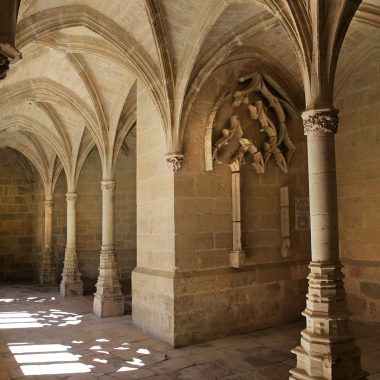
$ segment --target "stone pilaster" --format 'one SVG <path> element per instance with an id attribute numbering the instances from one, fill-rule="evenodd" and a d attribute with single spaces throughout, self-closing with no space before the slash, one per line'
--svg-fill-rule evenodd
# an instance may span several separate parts
<path id="1" fill-rule="evenodd" d="M 77 193 L 66 193 L 67 209 L 67 242 L 65 252 L 64 266 L 62 274 L 62 280 L 60 286 L 61 296 L 66 297 L 79 295 L 83 295 L 83 284 L 79 270 L 78 263 L 78 259 L 76 249 L 76 207 Z"/>
<path id="2" fill-rule="evenodd" d="M 45 230 L 44 237 L 44 247 L 42 253 L 42 259 L 40 277 L 40 285 L 49 285 L 51 286 L 56 285 L 56 267 L 55 263 L 53 250 L 52 245 L 52 223 L 53 201 L 51 200 L 46 200 L 44 203 L 44 226 Z"/>
<path id="3" fill-rule="evenodd" d="M 116 186 L 116 182 L 112 181 L 101 181 L 102 197 L 102 244 L 100 256 L 99 274 L 96 286 L 97 289 L 94 298 L 93 310 L 96 315 L 100 317 L 107 317 L 124 315 L 124 298 L 122 293 L 118 275 L 116 256 L 114 244 L 114 194 Z"/>
<path id="4" fill-rule="evenodd" d="M 291 351 L 297 355 L 297 367 L 291 370 L 290 380 L 305 380 L 312 379 L 347 380 L 364 379 L 366 374 L 361 370 L 360 359 L 360 351 L 355 347 L 353 337 L 347 326 L 349 314 L 346 304 L 346 299 L 339 255 L 337 199 L 334 135 L 337 131 L 338 123 L 338 111 L 333 109 L 305 111 L 303 115 L 304 127 L 308 145 L 309 186 L 310 206 L 312 262 L 310 264 L 309 285 L 307 297 L 306 308 L 303 314 L 306 318 L 306 327 L 301 333 L 301 344 Z"/>

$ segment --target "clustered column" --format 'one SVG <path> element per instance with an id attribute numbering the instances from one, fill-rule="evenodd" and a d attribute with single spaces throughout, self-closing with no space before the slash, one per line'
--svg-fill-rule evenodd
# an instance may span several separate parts
<path id="1" fill-rule="evenodd" d="M 44 242 L 44 248 L 42 252 L 42 266 L 40 276 L 40 285 L 56 285 L 56 269 L 53 250 L 52 245 L 52 218 L 53 204 L 53 200 L 45 200 L 44 205 L 44 221 L 45 225 Z"/>
<path id="2" fill-rule="evenodd" d="M 83 295 L 83 283 L 81 279 L 81 275 L 79 271 L 77 254 L 76 249 L 76 207 L 77 193 L 66 193 L 67 209 L 67 242 L 65 252 L 64 266 L 62 276 L 62 280 L 60 287 L 61 295 L 65 297 L 79 295 Z"/>
<path id="3" fill-rule="evenodd" d="M 338 123 L 338 111 L 334 109 L 305 111 L 303 115 L 305 134 L 307 135 L 308 155 L 312 258 L 310 265 L 309 284 L 307 297 L 306 308 L 303 314 L 306 318 L 307 326 L 302 332 L 301 345 L 292 351 L 297 355 L 297 368 L 291 370 L 291 379 L 297 380 L 304 379 L 342 379 L 347 380 L 364 379 L 364 374 L 361 368 L 359 350 L 355 347 L 353 338 L 347 326 L 348 318 L 348 313 L 339 253 L 337 195 L 334 135 L 337 131 Z"/>
<path id="4" fill-rule="evenodd" d="M 122 293 L 118 276 L 116 256 L 114 244 L 114 196 L 116 185 L 116 181 L 101 181 L 102 197 L 102 242 L 100 258 L 99 275 L 96 286 L 97 290 L 95 294 L 93 308 L 94 312 L 97 316 L 104 317 L 124 315 L 124 298 Z"/>

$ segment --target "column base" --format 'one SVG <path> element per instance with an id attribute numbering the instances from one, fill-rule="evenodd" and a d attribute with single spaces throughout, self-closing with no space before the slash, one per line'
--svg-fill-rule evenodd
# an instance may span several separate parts
<path id="1" fill-rule="evenodd" d="M 61 296 L 67 298 L 67 297 L 78 296 L 82 296 L 83 294 L 83 283 L 82 281 L 64 282 L 63 280 L 60 284 L 60 292 Z"/>
<path id="2" fill-rule="evenodd" d="M 101 249 L 98 280 L 96 286 L 96 292 L 94 295 L 93 310 L 94 314 L 101 318 L 117 316 L 121 316 L 124 315 L 124 297 L 121 291 L 121 288 L 118 276 L 116 257 L 114 246 L 102 246 Z"/>
<path id="3" fill-rule="evenodd" d="M 94 294 L 93 310 L 94 314 L 102 318 L 118 316 L 124 315 L 124 295 L 112 296 L 107 296 Z"/>
<path id="4" fill-rule="evenodd" d="M 301 345 L 291 351 L 297 355 L 297 368 L 290 370 L 290 380 L 367 380 L 366 375 L 368 374 L 361 370 L 360 357 L 360 350 L 356 348 L 350 354 L 342 355 L 333 361 L 331 353 L 327 354 L 308 353 Z"/>
<path id="5" fill-rule="evenodd" d="M 234 251 L 230 251 L 229 254 L 229 266 L 235 268 L 240 268 L 245 267 L 246 263 L 245 261 L 246 257 L 245 251 L 243 250 L 238 250 Z"/>
<path id="6" fill-rule="evenodd" d="M 309 266 L 310 270 L 308 278 L 309 284 L 305 311 L 301 314 L 306 317 L 306 327 L 301 333 L 301 344 L 291 351 L 297 356 L 297 368 L 290 370 L 291 380 L 362 380 L 366 378 L 366 373 L 361 369 L 360 356 L 360 351 L 355 345 L 353 337 L 348 327 L 348 319 L 349 313 L 347 309 L 343 280 L 344 276 L 341 271 L 341 264 L 337 262 L 327 263 L 311 262 Z"/>

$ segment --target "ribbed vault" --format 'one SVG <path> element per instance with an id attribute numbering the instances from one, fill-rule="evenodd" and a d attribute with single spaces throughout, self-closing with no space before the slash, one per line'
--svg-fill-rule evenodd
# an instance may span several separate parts
<path id="1" fill-rule="evenodd" d="M 164 127 L 167 153 L 180 153 L 188 115 L 199 91 L 212 73 L 225 63 L 250 59 L 288 89 L 300 110 L 305 106 L 304 89 L 309 91 L 315 71 L 312 50 L 313 32 L 311 27 L 312 17 L 319 17 L 309 2 L 289 2 L 266 0 L 157 1 L 153 0 L 108 3 L 101 0 L 66 0 L 58 2 L 23 0 L 20 5 L 15 46 L 24 54 L 22 61 L 13 66 L 6 80 L 1 82 L 0 106 L 2 118 L 7 125 L 18 122 L 27 129 L 34 128 L 49 141 L 65 169 L 70 186 L 74 188 L 80 165 L 79 160 L 84 144 L 83 139 L 92 140 L 100 154 L 104 177 L 112 177 L 116 157 L 126 133 L 135 120 L 136 108 L 136 82 L 141 83 L 157 107 Z M 319 91 L 329 91 L 335 72 L 335 61 L 347 25 L 330 23 L 329 35 L 336 35 L 330 51 L 326 53 L 329 58 L 326 68 L 326 81 L 312 90 L 317 99 Z M 365 1 L 357 14 L 358 33 L 367 33 L 368 24 L 374 25 L 378 22 L 376 1 Z M 343 15 L 352 11 L 351 2 L 344 3 L 337 11 Z M 367 48 L 363 45 L 362 61 L 370 49 L 369 43 Z"/>

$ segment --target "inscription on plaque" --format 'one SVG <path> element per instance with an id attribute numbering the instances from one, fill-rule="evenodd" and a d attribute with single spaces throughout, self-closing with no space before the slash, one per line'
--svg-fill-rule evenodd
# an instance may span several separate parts
<path id="1" fill-rule="evenodd" d="M 310 230 L 310 212 L 309 197 L 295 197 L 295 229 L 298 230 Z"/>

